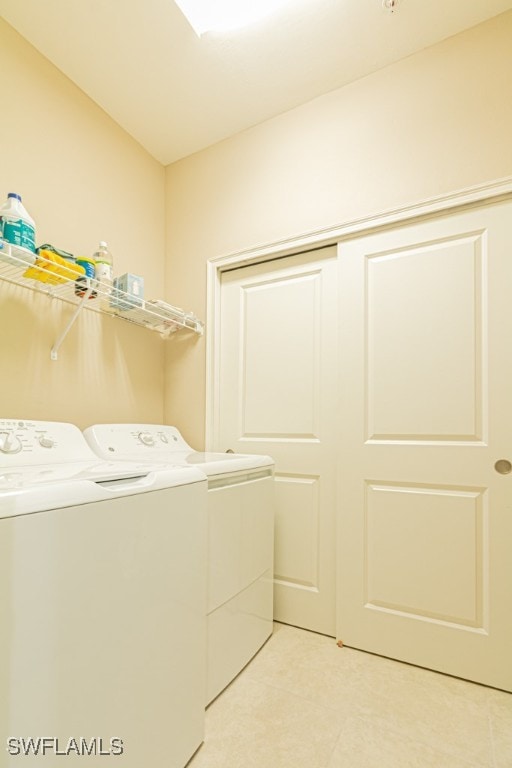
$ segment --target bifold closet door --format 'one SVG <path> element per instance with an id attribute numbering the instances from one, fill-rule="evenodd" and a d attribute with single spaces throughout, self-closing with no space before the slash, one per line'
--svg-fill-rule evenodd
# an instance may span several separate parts
<path id="1" fill-rule="evenodd" d="M 359 238 L 340 245 L 340 323 L 343 393 L 340 438 L 339 572 L 337 634 L 345 644 L 512 691 L 512 406 L 512 202 L 501 202 Z"/>
<path id="2" fill-rule="evenodd" d="M 333 247 L 226 272 L 222 275 L 221 298 L 220 375 L 217 387 L 218 421 L 215 443 L 216 450 L 272 455 L 276 463 L 275 582 L 275 619 L 331 635 L 335 635 L 335 543 L 337 411 L 337 249 Z"/>

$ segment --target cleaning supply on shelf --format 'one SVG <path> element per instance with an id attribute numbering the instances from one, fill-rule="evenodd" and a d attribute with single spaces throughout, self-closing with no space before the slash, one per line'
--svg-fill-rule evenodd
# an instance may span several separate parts
<path id="1" fill-rule="evenodd" d="M 101 287 L 103 293 L 110 293 L 112 289 L 113 279 L 113 260 L 112 255 L 105 241 L 100 241 L 98 249 L 93 255 L 96 267 L 96 279 L 102 284 Z"/>
<path id="2" fill-rule="evenodd" d="M 77 265 L 82 266 L 85 272 L 84 276 L 78 278 L 75 283 L 75 294 L 80 297 L 84 296 L 88 288 L 92 285 L 94 285 L 96 271 L 96 267 L 94 259 L 80 255 L 76 260 Z M 89 296 L 89 299 L 94 299 L 97 295 L 97 290 L 92 290 Z"/>
<path id="3" fill-rule="evenodd" d="M 98 291 L 101 297 L 100 303 L 102 309 L 110 310 L 109 297 L 112 292 L 113 280 L 113 258 L 106 241 L 100 241 L 98 249 L 93 255 L 96 267 L 96 279 L 98 282 Z"/>
<path id="4" fill-rule="evenodd" d="M 144 278 L 130 273 L 114 278 L 112 294 L 110 300 L 110 307 L 124 311 L 131 309 L 144 308 L 144 303 L 143 299 L 144 291 Z"/>
<path id="5" fill-rule="evenodd" d="M 85 270 L 83 266 L 77 264 L 72 254 L 63 251 L 59 251 L 49 244 L 37 248 L 37 255 L 35 264 L 27 269 L 23 274 L 23 278 L 37 280 L 44 283 L 55 285 L 62 284 L 74 280 L 79 276 L 85 275 Z"/>
<path id="6" fill-rule="evenodd" d="M 28 213 L 22 203 L 22 199 L 20 195 L 10 191 L 6 202 L 0 208 L 0 236 L 4 241 L 20 251 L 19 258 L 29 263 L 33 263 L 35 259 L 35 222 Z M 4 257 L 3 248 L 0 252 L 0 258 Z"/>
<path id="7" fill-rule="evenodd" d="M 42 250 L 49 251 L 68 261 L 75 263 L 76 259 L 72 253 L 59 249 L 54 246 L 50 244 L 42 244 L 35 250 L 38 255 Z"/>

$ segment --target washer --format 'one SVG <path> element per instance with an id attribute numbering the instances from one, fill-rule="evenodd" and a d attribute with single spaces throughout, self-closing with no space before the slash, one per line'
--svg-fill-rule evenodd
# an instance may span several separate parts
<path id="1" fill-rule="evenodd" d="M 36 763 L 51 763 L 54 754 L 87 757 L 87 764 L 102 765 L 109 753 L 120 768 L 139 768 L 144 765 L 182 768 L 201 744 L 204 733 L 204 708 L 206 621 L 206 480 L 198 468 L 101 461 L 90 449 L 78 427 L 69 424 L 24 420 L 0 419 L 0 739 L 6 768 L 15 768 L 26 753 Z"/>
<path id="2" fill-rule="evenodd" d="M 208 478 L 208 559 L 207 646 L 207 673 L 206 704 L 210 703 L 254 656 L 272 632 L 273 616 L 274 461 L 268 456 L 225 453 L 205 453 L 194 451 L 183 438 L 178 429 L 172 426 L 140 424 L 107 424 L 91 426 L 83 432 L 91 447 L 103 458 L 162 461 L 201 469 Z"/>

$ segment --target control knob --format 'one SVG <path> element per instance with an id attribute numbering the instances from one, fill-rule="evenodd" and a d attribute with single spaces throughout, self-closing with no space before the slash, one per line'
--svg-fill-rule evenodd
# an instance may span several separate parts
<path id="1" fill-rule="evenodd" d="M 40 435 L 38 440 L 41 447 L 46 448 L 51 448 L 55 445 L 54 440 L 44 435 Z"/>
<path id="2" fill-rule="evenodd" d="M 5 454 L 13 454 L 17 453 L 21 451 L 22 447 L 21 441 L 11 432 L 0 432 L 0 451 Z"/>
<path id="3" fill-rule="evenodd" d="M 138 436 L 140 441 L 143 445 L 150 446 L 148 447 L 154 446 L 155 442 L 154 438 L 150 433 L 146 432 L 141 432 Z"/>

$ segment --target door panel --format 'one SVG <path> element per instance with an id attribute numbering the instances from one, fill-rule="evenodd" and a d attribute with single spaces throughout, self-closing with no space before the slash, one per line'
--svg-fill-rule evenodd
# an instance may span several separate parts
<path id="1" fill-rule="evenodd" d="M 366 372 L 368 439 L 449 440 L 481 440 L 483 415 L 482 408 L 482 318 L 483 288 L 485 284 L 486 254 L 482 249 L 482 233 L 461 238 L 446 238 L 429 244 L 421 242 L 413 247 L 399 248 L 391 253 L 376 252 L 367 256 L 366 294 L 365 303 L 367 334 Z"/>
<path id="2" fill-rule="evenodd" d="M 337 371 L 337 271 L 336 249 L 332 248 L 223 273 L 221 290 L 220 373 L 217 401 L 219 405 L 215 449 L 272 455 L 276 464 L 275 617 L 281 621 L 333 635 L 335 626 L 336 383 Z"/>
<path id="3" fill-rule="evenodd" d="M 282 584 L 286 583 L 300 585 L 305 588 L 319 589 L 319 564 L 318 560 L 320 539 L 319 477 L 296 476 L 280 473 L 276 478 L 276 485 L 275 572 L 275 579 Z"/>
<path id="4" fill-rule="evenodd" d="M 483 550 L 484 498 L 482 492 L 474 489 L 427 487 L 373 483 L 367 483 L 365 513 L 366 537 L 365 544 L 366 576 L 365 605 L 393 613 L 398 612 L 418 618 L 442 620 L 456 624 L 483 628 L 482 605 L 483 581 Z M 396 532 L 400 532 L 407 545 L 397 549 Z M 435 563 L 436 578 L 432 578 L 431 563 Z"/>
<path id="5" fill-rule="evenodd" d="M 508 404 L 511 372 L 512 316 L 511 203 L 500 203 L 365 237 L 340 245 L 340 323 L 343 394 L 340 440 L 340 499 L 338 636 L 347 644 L 512 691 L 512 667 L 509 650 L 512 645 L 511 593 L 512 559 L 503 542 L 512 540 L 512 475 L 499 475 L 493 468 L 498 458 L 512 459 L 512 417 Z"/>
<path id="6" fill-rule="evenodd" d="M 245 331 L 241 341 L 240 377 L 241 381 L 240 414 L 242 429 L 241 437 L 245 438 L 318 439 L 318 382 L 320 355 L 320 335 L 319 308 L 321 271 L 317 269 L 311 273 L 303 275 L 292 273 L 245 285 L 241 292 L 240 327 Z"/>

